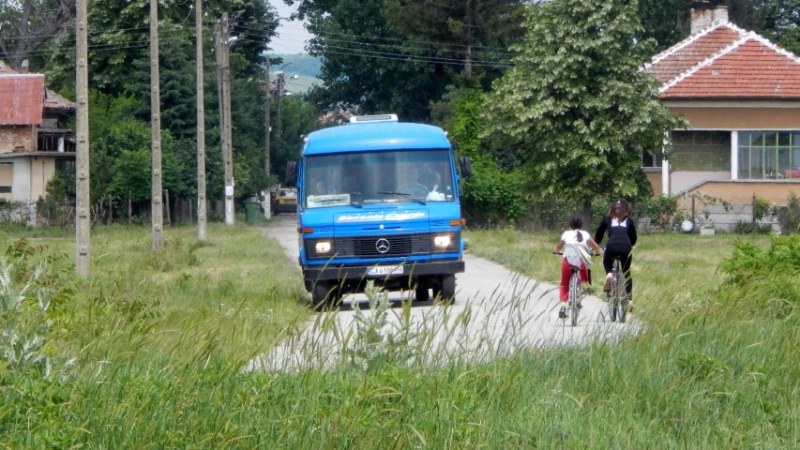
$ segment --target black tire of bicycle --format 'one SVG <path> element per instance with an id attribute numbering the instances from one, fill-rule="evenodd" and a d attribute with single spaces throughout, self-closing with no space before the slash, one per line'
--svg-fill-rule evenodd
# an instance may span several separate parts
<path id="1" fill-rule="evenodd" d="M 621 323 L 625 323 L 626 319 L 626 310 L 627 306 L 625 290 L 626 288 L 625 275 L 620 260 L 616 259 L 614 263 L 615 273 L 616 271 L 615 279 L 613 285 L 613 290 L 615 299 L 614 304 L 616 311 L 616 318 Z"/>
<path id="2" fill-rule="evenodd" d="M 581 292 L 580 275 L 578 271 L 573 271 L 570 278 L 569 302 L 570 308 L 570 318 L 572 327 L 576 326 L 578 321 L 579 307 Z"/>
<path id="3" fill-rule="evenodd" d="M 626 323 L 627 314 L 628 300 L 626 289 L 627 284 L 626 275 L 620 267 L 619 270 L 619 283 L 617 291 L 618 301 L 618 318 L 620 323 Z"/>

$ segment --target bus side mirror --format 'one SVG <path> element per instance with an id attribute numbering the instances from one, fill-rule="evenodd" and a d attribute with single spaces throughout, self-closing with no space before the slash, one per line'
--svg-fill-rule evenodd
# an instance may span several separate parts
<path id="1" fill-rule="evenodd" d="M 472 175 L 471 159 L 465 156 L 459 157 L 459 164 L 461 172 L 461 176 L 465 178 Z"/>
<path id="2" fill-rule="evenodd" d="M 286 166 L 285 179 L 285 186 L 296 186 L 297 180 L 297 161 L 288 161 Z"/>

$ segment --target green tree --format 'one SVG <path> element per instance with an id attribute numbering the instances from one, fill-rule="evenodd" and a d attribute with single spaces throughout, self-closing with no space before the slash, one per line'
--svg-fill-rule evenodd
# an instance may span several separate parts
<path id="1" fill-rule="evenodd" d="M 289 4 L 298 4 L 298 16 L 308 18 L 310 31 L 315 35 L 310 44 L 310 54 L 322 57 L 321 78 L 325 84 L 312 91 L 311 99 L 322 109 L 331 108 L 341 104 L 358 106 L 360 113 L 396 112 L 405 120 L 429 121 L 431 103 L 439 100 L 449 85 L 460 85 L 463 78 L 479 77 L 491 80 L 501 74 L 508 62 L 507 44 L 520 34 L 521 0 L 506 0 L 493 2 L 471 1 L 446 1 L 433 3 L 415 0 L 285 0 Z"/>
<path id="2" fill-rule="evenodd" d="M 63 34 L 74 17 L 75 0 L 18 0 L 0 2 L 0 59 L 6 59 L 14 69 L 20 69 L 23 61 L 36 54 L 38 49 L 51 40 Z"/>
<path id="3" fill-rule="evenodd" d="M 640 30 L 635 0 L 555 0 L 532 8 L 525 24 L 527 32 L 523 42 L 512 48 L 519 53 L 514 59 L 514 66 L 494 86 L 484 118 L 491 123 L 489 135 L 496 133 L 508 140 L 508 149 L 523 163 L 531 191 L 551 199 L 570 199 L 582 203 L 585 215 L 590 216 L 590 202 L 597 197 L 620 196 L 635 198 L 647 195 L 647 182 L 640 170 L 643 152 L 661 154 L 665 133 L 680 126 L 682 121 L 671 116 L 659 100 L 656 80 L 639 69 L 652 55 L 653 42 L 635 39 Z"/>
<path id="4" fill-rule="evenodd" d="M 742 28 L 762 34 L 766 34 L 773 25 L 771 18 L 774 17 L 774 12 L 778 5 L 783 0 L 726 0 L 723 2 L 718 1 L 715 3 L 722 3 L 728 6 L 730 20 Z"/>
<path id="5" fill-rule="evenodd" d="M 770 29 L 765 35 L 786 49 L 791 51 L 796 55 L 800 55 L 800 0 L 779 0 L 773 9 L 769 19 Z"/>
<path id="6" fill-rule="evenodd" d="M 433 104 L 433 117 L 437 122 L 442 123 L 458 152 L 458 156 L 469 156 L 472 161 L 473 176 L 463 180 L 462 191 L 462 201 L 465 216 L 470 224 L 481 226 L 489 225 L 494 226 L 516 222 L 525 210 L 522 173 L 518 170 L 508 169 L 497 162 L 495 157 L 498 153 L 490 151 L 493 145 L 492 139 L 481 139 L 481 135 L 485 132 L 487 124 L 481 117 L 485 104 L 486 95 L 475 80 L 472 87 L 450 88 L 441 101 Z"/>
<path id="7" fill-rule="evenodd" d="M 113 97 L 93 91 L 90 96 L 91 169 L 91 198 L 96 203 L 111 197 L 117 211 L 126 209 L 129 198 L 138 210 L 149 210 L 150 186 L 150 149 L 151 143 L 150 122 L 130 116 L 129 111 L 137 102 L 129 97 Z M 163 187 L 173 195 L 188 197 L 194 195 L 196 183 L 196 147 L 192 140 L 174 139 L 168 130 L 162 130 L 162 157 Z"/>
<path id="8" fill-rule="evenodd" d="M 436 100 L 446 84 L 441 68 L 409 53 L 402 42 L 403 36 L 391 29 L 384 16 L 384 0 L 366 0 L 306 1 L 293 2 L 289 3 L 299 3 L 299 11 L 307 17 L 309 29 L 314 35 L 309 44 L 309 53 L 322 58 L 321 77 L 323 84 L 310 90 L 309 98 L 322 109 L 332 109 L 341 104 L 357 105 L 360 113 L 393 112 L 408 120 L 420 120 L 428 117 L 428 105 L 431 100 Z"/>
<path id="9" fill-rule="evenodd" d="M 642 39 L 654 39 L 656 43 L 655 51 L 663 51 L 689 35 L 690 13 L 692 0 L 638 0 L 638 13 L 642 28 L 640 34 Z"/>
<path id="10" fill-rule="evenodd" d="M 271 173 L 274 177 L 272 181 L 283 183 L 287 161 L 299 159 L 305 136 L 319 127 L 318 118 L 320 114 L 318 109 L 310 102 L 301 96 L 294 95 L 282 98 L 281 112 L 282 116 L 281 123 L 282 130 L 277 134 L 273 128 L 273 137 L 271 151 Z M 272 106 L 277 107 L 274 101 Z M 276 117 L 274 112 L 272 118 Z"/>
<path id="11" fill-rule="evenodd" d="M 131 175 L 113 173 L 124 168 L 116 161 L 126 149 L 125 157 L 134 157 L 142 148 L 149 148 L 149 140 L 140 143 L 137 132 L 149 129 L 150 111 L 150 93 L 148 0 L 121 2 L 106 0 L 90 0 L 90 78 L 90 83 L 99 102 L 91 117 L 93 171 L 92 178 L 92 197 L 98 199 L 110 193 L 112 180 Z M 231 12 L 231 61 L 234 173 L 238 192 L 245 194 L 257 191 L 266 182 L 259 172 L 254 172 L 263 156 L 264 140 L 264 107 L 263 86 L 266 49 L 277 25 L 277 15 L 263 0 L 237 0 L 233 2 L 210 1 L 205 10 L 208 18 L 203 38 L 207 50 L 204 65 L 213 69 L 215 65 L 213 38 L 214 24 L 222 11 Z M 172 195 L 193 195 L 196 182 L 196 153 L 195 44 L 195 29 L 186 18 L 192 16 L 193 2 L 168 0 L 160 3 L 160 56 L 161 116 L 165 139 L 171 138 L 171 154 L 163 144 L 163 183 Z M 219 111 L 217 97 L 217 71 L 206 70 L 205 91 L 206 111 L 208 199 L 222 197 L 223 181 L 214 173 L 219 169 Z M 49 47 L 48 85 L 71 92 L 74 83 L 74 38 L 52 42 Z"/>
<path id="12" fill-rule="evenodd" d="M 759 33 L 796 54 L 800 53 L 800 0 L 715 0 L 709 4 L 713 7 L 721 3 L 728 7 L 730 21 L 742 28 Z M 693 0 L 639 0 L 639 16 L 643 26 L 642 37 L 653 38 L 657 43 L 656 50 L 661 51 L 673 45 L 689 35 L 690 25 L 690 15 Z"/>
<path id="13" fill-rule="evenodd" d="M 406 46 L 412 48 L 420 57 L 432 57 L 451 72 L 460 73 L 466 78 L 479 77 L 487 74 L 491 80 L 500 75 L 505 68 L 509 58 L 507 48 L 522 36 L 523 1 L 518 0 L 472 1 L 448 0 L 433 2 L 422 0 L 386 0 L 385 13 L 390 27 L 401 34 L 406 42 Z"/>

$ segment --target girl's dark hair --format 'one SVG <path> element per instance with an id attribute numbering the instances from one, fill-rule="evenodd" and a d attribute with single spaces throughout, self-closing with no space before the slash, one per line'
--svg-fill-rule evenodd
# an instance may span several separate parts
<path id="1" fill-rule="evenodd" d="M 570 221 L 570 228 L 576 231 L 576 239 L 579 243 L 583 241 L 583 237 L 580 231 L 583 226 L 583 219 L 579 216 L 574 216 Z"/>
<path id="2" fill-rule="evenodd" d="M 630 213 L 630 206 L 625 200 L 620 198 L 613 201 L 610 206 L 608 215 L 611 217 L 624 218 L 628 217 Z"/>

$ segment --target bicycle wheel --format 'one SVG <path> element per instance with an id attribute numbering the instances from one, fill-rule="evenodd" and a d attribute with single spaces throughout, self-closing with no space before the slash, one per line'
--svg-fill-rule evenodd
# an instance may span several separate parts
<path id="1" fill-rule="evenodd" d="M 618 317 L 620 323 L 625 323 L 626 321 L 628 303 L 629 299 L 627 295 L 626 286 L 626 276 L 620 266 L 619 275 L 619 279 L 617 291 L 618 303 Z"/>
<path id="2" fill-rule="evenodd" d="M 577 325 L 580 306 L 581 294 L 581 288 L 579 271 L 573 271 L 570 280 L 569 300 L 569 304 L 571 323 L 572 327 Z"/>
<path id="3" fill-rule="evenodd" d="M 620 278 L 621 271 L 620 268 L 619 260 L 615 260 L 613 264 L 612 273 L 612 282 L 611 289 L 609 292 L 609 310 L 611 321 L 615 322 L 619 317 L 622 321 L 620 314 L 620 305 L 621 301 L 620 292 L 620 288 L 622 284 Z"/>

